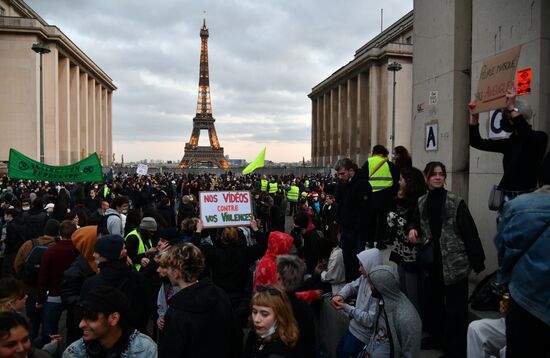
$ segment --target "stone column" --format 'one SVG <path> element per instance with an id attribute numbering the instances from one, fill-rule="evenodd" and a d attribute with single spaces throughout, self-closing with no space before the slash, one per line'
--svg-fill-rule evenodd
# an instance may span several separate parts
<path id="1" fill-rule="evenodd" d="M 323 151 L 323 138 L 324 132 L 323 128 L 324 122 L 324 111 L 323 102 L 324 98 L 321 94 L 317 98 L 317 114 L 318 120 L 316 137 L 317 139 L 317 149 L 318 157 L 317 161 L 316 166 L 323 166 L 324 162 Z"/>
<path id="2" fill-rule="evenodd" d="M 312 120 L 311 133 L 311 161 L 313 166 L 316 166 L 317 156 L 318 158 L 317 145 L 317 136 L 316 138 L 318 122 L 317 105 L 317 98 L 313 98 L 311 104 L 312 112 L 311 116 Z"/>
<path id="3" fill-rule="evenodd" d="M 109 157 L 112 158 L 113 151 L 112 132 L 112 91 L 107 92 L 107 141 L 108 145 L 107 150 L 109 154 Z"/>
<path id="4" fill-rule="evenodd" d="M 44 137 L 44 142 L 45 163 L 51 165 L 59 165 L 59 101 L 58 82 L 59 78 L 58 73 L 58 49 L 54 46 L 50 46 L 51 52 L 43 56 L 44 64 Z"/>
<path id="5" fill-rule="evenodd" d="M 357 163 L 362 163 L 367 160 L 369 151 L 371 146 L 371 122 L 369 112 L 370 97 L 369 94 L 369 77 L 367 72 L 359 72 L 357 79 L 357 90 L 358 94 L 357 107 L 357 120 L 360 126 L 357 150 L 358 152 L 357 159 Z"/>
<path id="6" fill-rule="evenodd" d="M 105 161 L 105 165 L 109 165 L 112 158 L 108 156 L 107 133 L 108 120 L 107 113 L 107 89 L 102 86 L 102 128 L 101 132 L 102 142 L 102 148 L 104 155 Z"/>
<path id="7" fill-rule="evenodd" d="M 95 84 L 95 80 L 88 75 L 88 134 L 89 138 L 88 145 L 88 155 L 96 151 L 97 147 L 96 146 L 96 97 L 95 90 L 96 86 Z"/>
<path id="8" fill-rule="evenodd" d="M 350 156 L 349 149 L 349 125 L 348 110 L 347 82 L 338 85 L 338 153 L 338 158 Z"/>
<path id="9" fill-rule="evenodd" d="M 78 66 L 72 65 L 70 68 L 70 135 L 70 141 L 69 164 L 79 161 L 80 146 L 81 144 L 80 131 L 80 71 Z"/>
<path id="10" fill-rule="evenodd" d="M 59 61 L 58 79 L 59 85 L 59 165 L 67 165 L 69 161 L 70 143 L 70 97 L 69 93 L 70 87 L 70 63 L 68 58 L 60 56 Z"/>
<path id="11" fill-rule="evenodd" d="M 78 149 L 78 156 L 79 160 L 84 159 L 88 155 L 89 151 L 89 143 L 88 120 L 89 107 L 88 104 L 88 74 L 85 72 L 80 72 L 80 78 L 79 82 L 80 88 L 79 94 L 80 100 L 80 106 L 79 110 L 80 114 L 79 118 L 80 118 L 79 134 L 80 142 Z M 81 155 L 82 151 L 85 152 Z"/>
<path id="12" fill-rule="evenodd" d="M 348 80 L 347 87 L 347 95 L 348 99 L 347 104 L 347 109 L 348 121 L 347 119 L 349 138 L 349 155 L 352 160 L 357 161 L 357 135 L 359 128 L 358 118 L 356 109 L 358 105 L 357 100 L 357 86 L 358 78 L 356 77 Z"/>
<path id="13" fill-rule="evenodd" d="M 330 157 L 329 162 L 333 165 L 338 158 L 339 152 L 338 139 L 339 135 L 338 128 L 339 130 L 338 121 L 338 90 L 339 89 L 335 88 L 330 90 Z"/>
<path id="14" fill-rule="evenodd" d="M 330 107 L 331 99 L 330 90 L 323 95 L 324 110 L 324 114 L 323 137 L 323 144 L 324 162 L 324 166 L 331 166 L 335 163 L 331 163 L 330 152 L 330 146 L 332 133 L 331 132 L 331 111 L 330 113 L 331 105 Z"/>
<path id="15" fill-rule="evenodd" d="M 95 149 L 100 157 L 102 152 L 102 138 L 101 134 L 102 124 L 102 113 L 101 109 L 102 101 L 102 96 L 101 85 L 96 80 L 95 90 L 96 100 L 95 107 L 96 105 L 95 114 L 95 134 L 96 138 Z M 104 157 L 104 152 L 103 155 Z M 103 165 L 103 160 L 102 163 Z"/>

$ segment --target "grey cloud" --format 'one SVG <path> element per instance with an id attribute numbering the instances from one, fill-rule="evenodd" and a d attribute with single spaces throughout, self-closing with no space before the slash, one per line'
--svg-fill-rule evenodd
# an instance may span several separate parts
<path id="1" fill-rule="evenodd" d="M 197 1 L 165 0 L 154 2 L 139 0 L 26 0 L 50 24 L 56 25 L 113 79 L 118 88 L 113 97 L 113 136 L 115 141 L 132 142 L 137 140 L 154 141 L 188 141 L 196 108 L 200 49 L 199 31 L 202 24 L 203 10 L 207 11 L 206 20 L 210 30 L 209 46 L 212 104 L 221 143 L 242 139 L 264 142 L 304 143 L 310 140 L 310 100 L 306 97 L 311 88 L 352 59 L 355 51 L 379 32 L 380 3 L 370 0 L 351 0 L 344 2 L 325 0 L 215 0 Z M 412 0 L 384 0 L 386 27 L 412 9 Z"/>

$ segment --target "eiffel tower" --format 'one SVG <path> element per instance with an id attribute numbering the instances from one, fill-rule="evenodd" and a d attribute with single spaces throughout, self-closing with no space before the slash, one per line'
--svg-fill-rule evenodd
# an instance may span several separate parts
<path id="1" fill-rule="evenodd" d="M 215 120 L 212 115 L 209 80 L 208 49 L 208 42 L 209 32 L 203 19 L 203 25 L 200 32 L 201 42 L 199 85 L 197 109 L 196 115 L 193 119 L 193 128 L 190 140 L 185 145 L 184 155 L 179 166 L 181 168 L 189 168 L 204 163 L 211 163 L 223 169 L 228 169 L 229 165 L 224 156 L 223 149 L 219 143 L 214 124 Z M 201 130 L 208 130 L 210 146 L 198 146 L 199 138 Z"/>

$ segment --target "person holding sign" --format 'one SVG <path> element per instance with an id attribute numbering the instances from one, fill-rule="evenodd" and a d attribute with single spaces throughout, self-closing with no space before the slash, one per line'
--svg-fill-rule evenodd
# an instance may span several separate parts
<path id="1" fill-rule="evenodd" d="M 528 121 L 533 113 L 530 107 L 525 101 L 519 101 L 516 105 L 516 91 L 512 88 L 506 92 L 506 107 L 502 109 L 501 129 L 511 134 L 509 138 L 496 140 L 482 139 L 479 132 L 479 114 L 474 112 L 478 102 L 474 100 L 469 103 L 471 114 L 469 133 L 470 137 L 470 145 L 478 150 L 501 153 L 503 154 L 503 164 L 504 174 L 497 188 L 504 193 L 504 199 L 499 208 L 507 201 L 512 199 L 521 194 L 533 191 L 536 187 L 538 172 L 547 146 L 548 138 L 546 133 L 539 131 L 534 131 Z"/>

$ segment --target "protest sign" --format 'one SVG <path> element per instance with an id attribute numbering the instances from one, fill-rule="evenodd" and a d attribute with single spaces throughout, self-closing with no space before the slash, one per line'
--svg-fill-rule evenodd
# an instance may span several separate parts
<path id="1" fill-rule="evenodd" d="M 476 107 L 471 110 L 474 113 L 486 112 L 490 110 L 505 107 L 506 99 L 505 95 L 507 90 L 514 86 L 514 80 L 521 47 L 518 46 L 500 53 L 497 55 L 484 60 L 481 70 L 477 89 L 475 96 L 477 103 Z"/>
<path id="2" fill-rule="evenodd" d="M 249 225 L 252 217 L 252 205 L 250 191 L 209 191 L 209 192 L 199 192 L 200 216 L 204 227 L 212 228 L 215 227 L 241 226 Z"/>
<path id="3" fill-rule="evenodd" d="M 148 171 L 148 166 L 144 164 L 138 164 L 136 171 L 137 174 L 140 175 L 147 175 Z"/>
<path id="4" fill-rule="evenodd" d="M 516 82 L 516 95 L 519 96 L 532 93 L 531 92 L 531 86 L 532 72 L 531 68 L 528 68 L 520 70 L 517 71 Z"/>
<path id="5" fill-rule="evenodd" d="M 34 160 L 12 148 L 11 147 L 9 157 L 8 176 L 13 179 L 24 179 L 48 181 L 67 182 L 103 182 L 103 176 L 101 164 L 97 153 L 92 154 L 86 158 L 78 162 L 71 165 L 61 166 L 53 166 L 44 164 Z"/>

